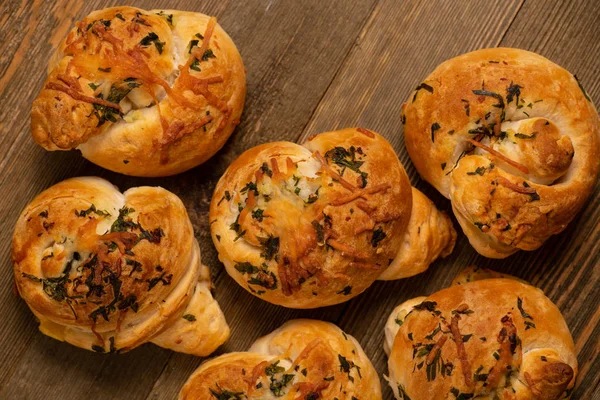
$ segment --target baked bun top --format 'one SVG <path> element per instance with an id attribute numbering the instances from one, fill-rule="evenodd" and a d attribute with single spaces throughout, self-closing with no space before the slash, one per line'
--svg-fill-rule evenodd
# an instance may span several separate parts
<path id="1" fill-rule="evenodd" d="M 203 285 L 198 286 L 199 279 L 208 280 L 201 273 L 199 248 L 184 206 L 177 196 L 159 187 L 139 187 L 130 189 L 122 194 L 110 183 L 100 178 L 86 177 L 71 179 L 58 183 L 40 194 L 24 209 L 16 224 L 12 246 L 12 259 L 18 292 L 41 322 L 41 330 L 46 334 L 84 348 L 103 352 L 131 349 L 164 332 L 192 308 L 201 309 L 203 304 L 212 318 L 214 331 L 207 333 L 207 327 L 192 325 L 197 334 L 215 342 L 208 346 L 210 351 L 195 345 L 187 348 L 187 352 L 207 355 L 227 338 L 229 331 L 220 310 Z M 172 339 L 181 339 L 184 333 L 181 329 Z M 178 347 L 164 339 L 165 347 Z M 179 351 L 186 351 L 184 342 Z"/>
<path id="2" fill-rule="evenodd" d="M 600 162 L 600 121 L 593 103 L 575 76 L 542 56 L 518 49 L 498 48 L 480 50 L 462 55 L 442 63 L 418 87 L 403 107 L 403 118 L 407 150 L 420 175 L 452 201 L 454 213 L 474 248 L 482 255 L 495 258 L 503 258 L 519 250 L 535 250 L 550 236 L 561 232 L 583 206 L 592 192 L 597 179 Z"/>
<path id="3" fill-rule="evenodd" d="M 164 176 L 182 172 L 205 161 L 221 148 L 238 123 L 243 107 L 246 89 L 245 70 L 240 55 L 231 39 L 212 17 L 197 13 L 168 10 L 146 11 L 131 7 L 115 7 L 92 12 L 75 26 L 60 45 L 48 67 L 49 74 L 42 90 L 33 104 L 31 116 L 32 137 L 47 150 L 66 150 L 76 148 L 89 160 L 107 169 L 134 176 Z"/>
<path id="4" fill-rule="evenodd" d="M 406 174 L 390 144 L 378 135 L 360 127 L 319 134 L 302 145 L 286 142 L 268 143 L 248 150 L 232 163 L 218 183 L 213 196 L 210 211 L 211 233 L 220 258 L 230 275 L 247 290 L 269 302 L 294 308 L 312 308 L 343 302 L 365 290 L 393 260 L 401 244 L 410 215 L 412 203 L 411 187 Z"/>
<path id="5" fill-rule="evenodd" d="M 389 354 L 389 381 L 397 399 L 464 399 L 468 398 L 503 399 L 537 399 L 554 400 L 567 398 L 574 385 L 577 372 L 577 359 L 571 334 L 559 310 L 539 289 L 511 278 L 487 278 L 496 274 L 487 272 L 473 275 L 472 270 L 468 277 L 459 279 L 459 284 L 428 296 L 407 301 L 393 311 L 386 326 L 386 349 Z"/>
<path id="6" fill-rule="evenodd" d="M 179 395 L 179 400 L 240 399 L 290 399 L 346 399 L 379 400 L 381 396 L 379 377 L 360 345 L 352 336 L 346 334 L 336 326 L 330 323 L 312 320 L 294 320 L 288 322 L 270 334 L 257 340 L 247 352 L 231 353 L 220 356 L 205 363 L 198 368 L 187 381 Z"/>

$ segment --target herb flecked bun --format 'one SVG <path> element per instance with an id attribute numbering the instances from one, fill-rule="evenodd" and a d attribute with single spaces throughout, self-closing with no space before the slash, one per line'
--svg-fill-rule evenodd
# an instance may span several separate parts
<path id="1" fill-rule="evenodd" d="M 146 11 L 130 7 L 114 7 L 93 12 L 76 25 L 61 44 L 48 66 L 49 75 L 32 108 L 31 127 L 34 140 L 48 150 L 79 149 L 87 159 L 107 169 L 133 176 L 163 176 L 177 174 L 203 163 L 222 147 L 239 121 L 243 108 L 246 90 L 245 67 L 235 45 L 213 18 L 199 13 L 165 10 Z"/>
<path id="2" fill-rule="evenodd" d="M 389 356 L 389 382 L 397 399 L 427 400 L 432 399 L 495 399 L 514 400 L 537 399 L 551 400 L 568 399 L 574 386 L 578 367 L 573 339 L 559 310 L 539 289 L 510 276 L 472 268 L 466 270 L 453 282 L 453 286 L 428 296 L 409 300 L 394 309 L 386 324 L 384 349 Z"/>
<path id="3" fill-rule="evenodd" d="M 581 209 L 593 191 L 600 167 L 600 118 L 591 100 L 575 76 L 542 56 L 518 49 L 498 48 L 480 50 L 465 54 L 442 63 L 417 88 L 403 106 L 403 121 L 407 150 L 420 175 L 452 202 L 453 211 L 475 250 L 486 257 L 504 258 L 520 250 L 536 250 L 552 235 L 561 232 Z"/>
<path id="4" fill-rule="evenodd" d="M 210 292 L 210 272 L 201 264 L 199 247 L 185 208 L 177 196 L 159 187 L 135 187 L 122 194 L 106 180 L 93 177 L 82 177 L 60 182 L 41 193 L 24 209 L 16 224 L 12 245 L 12 258 L 16 285 L 19 293 L 39 320 L 41 333 L 89 350 L 100 352 L 127 351 L 148 341 L 176 351 L 203 356 L 210 354 L 229 337 L 229 328 L 219 307 Z"/>
<path id="5" fill-rule="evenodd" d="M 448 254 L 454 246 L 455 234 L 450 221 L 423 195 L 414 195 L 408 178 L 395 153 L 387 141 L 376 134 L 361 127 L 318 134 L 302 145 L 288 142 L 267 143 L 248 150 L 232 163 L 218 183 L 213 196 L 210 211 L 210 222 L 213 241 L 229 274 L 249 292 L 269 302 L 293 308 L 314 308 L 343 302 L 361 293 L 386 271 L 385 280 L 413 275 L 426 268 L 437 256 Z M 403 259 L 395 263 L 397 254 Z"/>
<path id="6" fill-rule="evenodd" d="M 330 323 L 312 320 L 294 320 L 288 322 L 268 335 L 257 340 L 247 352 L 229 353 L 210 360 L 199 367 L 188 380 L 179 395 L 179 400 L 240 399 L 259 400 L 278 399 L 288 400 L 295 399 L 342 399 L 381 400 L 381 391 L 379 377 L 360 345 L 353 337 L 344 333 L 340 328 Z"/>

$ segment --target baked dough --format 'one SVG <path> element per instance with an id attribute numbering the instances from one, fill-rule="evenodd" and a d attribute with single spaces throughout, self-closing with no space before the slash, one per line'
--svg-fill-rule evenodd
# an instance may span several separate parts
<path id="1" fill-rule="evenodd" d="M 439 255 L 449 253 L 454 245 L 455 234 L 451 225 L 422 194 L 414 195 L 406 174 L 390 144 L 377 134 L 360 127 L 317 134 L 302 145 L 286 142 L 267 143 L 248 150 L 232 163 L 218 183 L 213 196 L 209 215 L 213 241 L 229 274 L 245 289 L 269 302 L 293 308 L 314 308 L 343 302 L 365 291 L 392 263 L 400 251 L 401 260 L 391 266 L 385 280 L 417 274 Z M 416 238 L 405 239 L 405 232 L 416 232 L 423 226 Z M 413 258 L 408 252 L 420 253 Z M 421 251 L 431 244 L 431 250 Z"/>
<path id="2" fill-rule="evenodd" d="M 470 268 L 455 280 L 455 285 L 426 297 L 411 299 L 397 307 L 390 316 L 386 325 L 384 349 L 389 356 L 389 382 L 397 399 L 489 399 L 511 400 L 540 399 L 549 400 L 568 399 L 574 386 L 578 368 L 573 340 L 564 319 L 556 306 L 538 289 L 515 278 L 490 271 Z"/>
<path id="3" fill-rule="evenodd" d="M 392 280 L 410 277 L 425 271 L 433 261 L 439 258 L 445 258 L 453 251 L 457 235 L 450 218 L 447 214 L 438 210 L 430 199 L 413 186 L 412 191 L 412 208 L 408 226 L 404 234 L 402 244 L 396 256 L 388 268 L 383 271 L 377 280 Z"/>
<path id="4" fill-rule="evenodd" d="M 79 149 L 85 158 L 107 169 L 133 176 L 163 176 L 177 174 L 203 163 L 222 147 L 239 121 L 244 103 L 246 88 L 245 68 L 235 44 L 214 18 L 198 13 L 169 10 L 146 11 L 131 7 L 115 7 L 92 12 L 75 26 L 60 45 L 48 66 L 48 77 L 32 108 L 31 127 L 34 140 L 49 151 Z"/>
<path id="5" fill-rule="evenodd" d="M 506 48 L 480 50 L 465 54 L 442 63 L 417 88 L 403 107 L 403 121 L 407 150 L 420 175 L 451 201 L 454 214 L 476 251 L 487 257 L 504 258 L 519 250 L 536 250 L 552 235 L 561 232 L 582 208 L 594 189 L 600 167 L 600 118 L 591 100 L 575 76 L 542 56 L 522 50 Z"/>
<path id="6" fill-rule="evenodd" d="M 210 354 L 229 337 L 229 328 L 219 307 L 210 292 L 210 272 L 200 262 L 200 250 L 185 208 L 177 196 L 159 187 L 135 187 L 122 194 L 107 181 L 93 176 L 63 181 L 42 192 L 23 211 L 16 224 L 12 245 L 12 258 L 16 285 L 19 293 L 39 320 L 41 331 L 47 335 L 85 349 L 101 352 L 122 352 L 148 342 L 178 351 L 203 356 Z"/>
<path id="7" fill-rule="evenodd" d="M 188 380 L 179 395 L 179 400 L 240 399 L 255 400 L 278 399 L 286 400 L 299 399 L 340 399 L 381 400 L 381 391 L 379 377 L 360 345 L 355 339 L 331 323 L 312 320 L 294 320 L 288 322 L 270 334 L 257 340 L 247 352 L 229 353 L 213 359 L 201 365 Z"/>

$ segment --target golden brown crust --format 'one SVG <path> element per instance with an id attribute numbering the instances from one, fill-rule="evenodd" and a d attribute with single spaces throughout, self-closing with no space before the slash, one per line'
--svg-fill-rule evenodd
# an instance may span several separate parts
<path id="1" fill-rule="evenodd" d="M 184 353 L 205 356 L 212 353 L 229 338 L 230 331 L 223 314 L 216 300 L 212 297 L 210 278 L 203 280 L 201 276 L 195 287 L 188 304 L 183 312 L 172 317 L 167 324 L 168 328 L 152 338 L 151 342 L 161 347 Z"/>
<path id="2" fill-rule="evenodd" d="M 213 241 L 228 272 L 240 285 L 269 302 L 295 308 L 312 308 L 343 302 L 365 290 L 381 273 L 396 255 L 410 216 L 412 194 L 408 178 L 389 143 L 375 133 L 359 128 L 318 134 L 302 146 L 286 142 L 270 143 L 248 150 L 232 163 L 217 185 L 211 202 L 210 219 Z"/>
<path id="3" fill-rule="evenodd" d="M 381 399 L 379 377 L 358 342 L 331 323 L 312 320 L 294 320 L 288 322 L 270 334 L 257 340 L 247 352 L 225 354 L 209 361 L 200 366 L 187 381 L 179 395 L 179 400 L 207 400 L 221 397 L 263 400 L 280 398 L 284 400 L 301 399 L 347 399 L 376 400 Z"/>
<path id="4" fill-rule="evenodd" d="M 427 197 L 417 189 L 413 187 L 412 192 L 413 203 L 408 227 L 404 235 L 404 240 L 394 260 L 390 265 L 377 279 L 382 280 L 393 280 L 413 276 L 424 271 L 438 258 L 443 258 L 449 255 L 454 248 L 457 235 L 451 220 L 446 213 L 439 211 Z"/>
<path id="5" fill-rule="evenodd" d="M 503 258 L 519 250 L 536 250 L 549 236 L 561 232 L 583 206 L 593 190 L 600 168 L 600 120 L 593 104 L 575 77 L 562 68 L 539 55 L 518 49 L 499 48 L 479 50 L 443 62 L 418 88 L 403 107 L 403 117 L 407 149 L 421 176 L 452 201 L 454 213 L 473 246 L 482 255 L 494 258 Z"/>
<path id="6" fill-rule="evenodd" d="M 76 25 L 61 44 L 49 66 L 49 75 L 43 88 L 32 106 L 31 123 L 33 139 L 48 150 L 80 149 L 86 158 L 99 165 L 117 172 L 138 176 L 165 176 L 182 172 L 205 161 L 221 148 L 239 121 L 244 103 L 246 86 L 244 65 L 235 45 L 214 19 L 199 13 L 165 10 L 146 11 L 131 7 L 114 7 L 93 12 Z"/>
<path id="7" fill-rule="evenodd" d="M 472 269 L 464 275 L 476 280 L 459 284 L 420 299 L 416 305 L 412 300 L 397 307 L 389 318 L 388 325 L 399 321 L 396 327 L 386 326 L 386 331 L 398 330 L 392 344 L 391 339 L 395 335 L 388 335 L 390 384 L 398 399 L 402 399 L 402 393 L 414 400 L 435 398 L 456 399 L 462 394 L 485 399 L 530 399 L 539 398 L 556 400 L 568 398 L 577 374 L 577 360 L 572 337 L 558 308 L 537 288 L 510 278 L 484 278 L 491 274 L 487 272 L 478 273 Z"/>
<path id="8" fill-rule="evenodd" d="M 16 224 L 12 246 L 12 256 L 15 280 L 19 293 L 40 321 L 40 330 L 45 334 L 87 349 L 102 352 L 128 350 L 151 340 L 157 335 L 163 346 L 198 355 L 207 355 L 226 340 L 229 332 L 222 313 L 207 288 L 208 282 L 200 282 L 200 252 L 185 208 L 177 196 L 161 188 L 141 187 L 130 189 L 122 194 L 108 182 L 99 178 L 85 177 L 71 179 L 58 183 L 40 194 L 25 208 Z M 182 327 L 180 321 L 185 314 L 190 326 Z M 201 323 L 209 314 L 212 324 Z"/>

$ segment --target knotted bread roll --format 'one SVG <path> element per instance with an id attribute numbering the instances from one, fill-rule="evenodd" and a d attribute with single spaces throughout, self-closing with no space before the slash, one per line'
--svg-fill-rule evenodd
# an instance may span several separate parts
<path id="1" fill-rule="evenodd" d="M 517 49 L 500 48 L 475 51 L 444 62 L 413 92 L 403 108 L 403 117 L 406 146 L 412 160 L 421 176 L 451 201 L 455 215 L 474 248 L 482 255 L 493 258 L 504 258 L 519 250 L 536 250 L 549 237 L 562 231 L 581 209 L 591 194 L 597 180 L 600 162 L 600 120 L 593 104 L 576 77 L 545 58 L 533 53 Z"/>
<path id="2" fill-rule="evenodd" d="M 491 399 L 517 400 L 534 399 L 555 400 L 569 398 L 575 383 L 578 368 L 574 344 L 568 328 L 558 308 L 538 289 L 522 281 L 490 271 L 469 269 L 454 281 L 454 286 L 425 297 L 414 298 L 398 306 L 391 314 L 386 325 L 384 347 L 389 357 L 389 382 L 397 399 Z"/>
<path id="3" fill-rule="evenodd" d="M 243 107 L 246 89 L 244 65 L 235 45 L 213 18 L 197 13 L 168 10 L 146 11 L 131 7 L 114 7 L 93 12 L 77 24 L 60 45 L 48 67 L 49 75 L 32 108 L 31 123 L 33 138 L 47 150 L 79 149 L 87 159 L 107 169 L 134 176 L 162 176 L 176 174 L 203 163 L 222 147 L 238 123 Z"/>
<path id="4" fill-rule="evenodd" d="M 210 293 L 210 273 L 206 267 L 201 267 L 199 247 L 185 208 L 178 197 L 162 188 L 140 187 L 130 189 L 122 194 L 110 183 L 100 178 L 86 177 L 71 179 L 58 183 L 40 194 L 24 209 L 16 225 L 12 245 L 12 257 L 17 290 L 40 322 L 40 329 L 44 334 L 86 349 L 101 352 L 127 351 L 148 341 L 173 350 L 203 356 L 210 354 L 229 337 L 229 330 L 219 306 Z"/>
<path id="5" fill-rule="evenodd" d="M 294 320 L 288 322 L 270 334 L 257 340 L 247 352 L 229 353 L 210 360 L 199 367 L 188 380 L 179 395 L 180 400 L 238 399 L 261 400 L 278 398 L 283 400 L 302 399 L 314 400 L 321 399 L 343 399 L 378 400 L 382 398 L 379 377 L 360 345 L 352 336 L 346 334 L 336 326 L 330 323 L 312 320 Z"/>
<path id="6" fill-rule="evenodd" d="M 286 142 L 267 143 L 248 150 L 232 163 L 218 183 L 213 196 L 209 215 L 213 241 L 228 272 L 238 283 L 253 294 L 273 303 L 293 308 L 314 308 L 342 302 L 361 293 L 377 279 L 394 279 L 413 275 L 425 269 L 437 256 L 451 253 L 456 236 L 449 218 L 438 211 L 431 201 L 411 187 L 405 172 L 389 143 L 379 135 L 365 129 L 357 128 L 324 133 L 312 137 L 303 145 Z"/>

